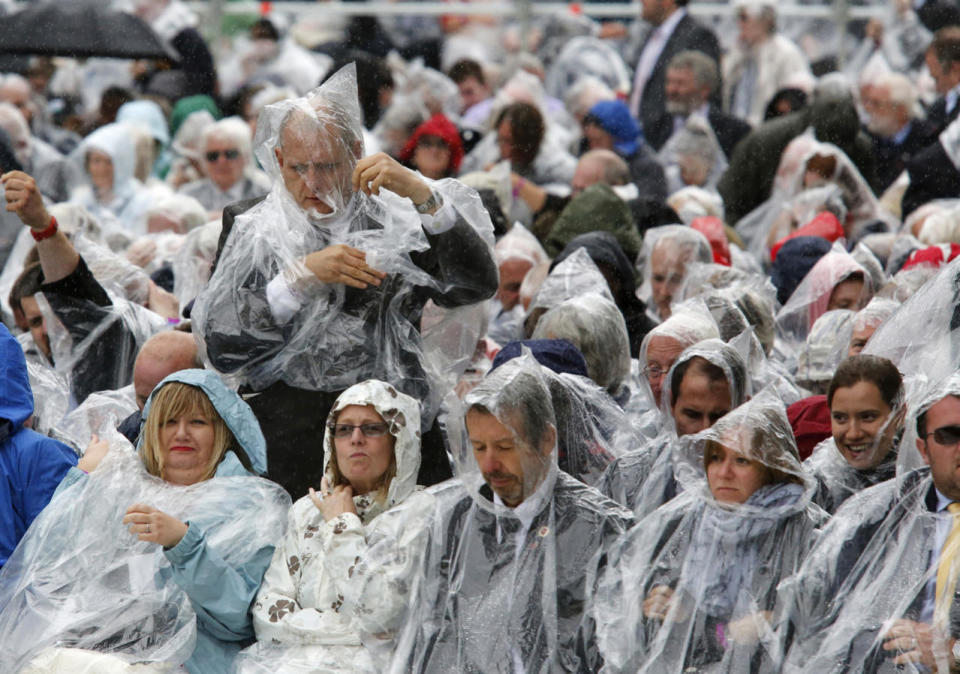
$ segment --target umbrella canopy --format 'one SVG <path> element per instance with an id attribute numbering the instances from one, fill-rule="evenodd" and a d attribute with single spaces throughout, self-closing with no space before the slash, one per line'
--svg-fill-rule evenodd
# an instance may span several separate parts
<path id="1" fill-rule="evenodd" d="M 146 23 L 136 16 L 94 3 L 79 2 L 75 3 L 44 3 L 28 7 L 4 18 L 0 25 L 0 53 L 17 54 L 38 54 L 77 57 L 91 57 L 95 56 L 137 59 L 176 59 L 175 55 Z"/>

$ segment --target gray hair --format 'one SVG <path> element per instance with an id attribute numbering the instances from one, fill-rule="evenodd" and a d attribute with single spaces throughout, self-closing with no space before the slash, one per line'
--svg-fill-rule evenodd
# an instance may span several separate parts
<path id="1" fill-rule="evenodd" d="M 887 72 L 878 76 L 874 84 L 874 88 L 884 88 L 888 90 L 890 103 L 894 105 L 904 106 L 910 111 L 911 117 L 915 117 L 914 111 L 918 100 L 918 93 L 916 88 L 907 76 L 897 72 Z"/>
<path id="2" fill-rule="evenodd" d="M 623 315 L 612 301 L 596 293 L 589 293 L 565 301 L 545 313 L 540 319 L 532 336 L 533 339 L 566 339 L 580 350 L 586 362 L 589 376 L 597 385 L 615 394 L 629 373 L 630 365 L 629 340 Z"/>
<path id="3" fill-rule="evenodd" d="M 602 177 L 602 181 L 608 185 L 624 185 L 630 182 L 630 170 L 628 165 L 621 157 L 611 150 L 601 149 L 597 149 L 588 151 L 582 155 L 581 161 L 591 159 L 596 160 L 601 163 L 603 171 Z"/>
<path id="4" fill-rule="evenodd" d="M 564 104 L 568 112 L 575 117 L 584 117 L 597 102 L 608 100 L 614 100 L 616 96 L 615 92 L 604 82 L 595 76 L 591 75 L 585 75 L 577 80 L 567 91 L 564 97 Z"/>
<path id="5" fill-rule="evenodd" d="M 250 161 L 252 154 L 252 142 L 250 128 L 248 124 L 238 117 L 230 117 L 215 122 L 205 127 L 201 133 L 201 147 L 205 150 L 210 138 L 219 138 L 235 144 L 246 161 Z"/>
<path id="6" fill-rule="evenodd" d="M 699 51 L 688 50 L 677 53 L 669 62 L 668 69 L 687 69 L 691 70 L 697 83 L 701 86 L 708 86 L 711 94 L 719 87 L 720 81 L 717 63 L 710 57 Z"/>
<path id="7" fill-rule="evenodd" d="M 509 427 L 519 436 L 520 441 L 535 450 L 539 448 L 550 428 L 556 426 L 554 411 L 549 390 L 539 371 L 539 366 L 530 356 L 510 360 L 489 373 L 464 399 L 468 410 L 492 415 Z"/>

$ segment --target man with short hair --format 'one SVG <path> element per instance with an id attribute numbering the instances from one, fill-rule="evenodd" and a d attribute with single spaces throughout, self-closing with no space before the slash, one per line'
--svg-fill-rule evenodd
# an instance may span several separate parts
<path id="1" fill-rule="evenodd" d="M 716 62 L 720 62 L 720 49 L 716 34 L 693 19 L 686 10 L 687 0 L 641 0 L 641 18 L 653 27 L 640 48 L 636 64 L 633 87 L 629 100 L 630 110 L 634 117 L 639 120 L 643 129 L 652 124 L 665 112 L 665 77 L 667 65 L 675 54 L 690 49 L 701 51 Z"/>
<path id="2" fill-rule="evenodd" d="M 449 68 L 448 75 L 457 86 L 460 94 L 462 106 L 460 111 L 464 116 L 474 106 L 490 98 L 491 93 L 489 87 L 486 83 L 482 67 L 478 62 L 470 59 L 460 59 Z"/>
<path id="3" fill-rule="evenodd" d="M 719 71 L 715 61 L 701 52 L 689 50 L 677 54 L 670 61 L 666 72 L 665 89 L 666 101 L 664 114 L 648 127 L 644 127 L 644 136 L 652 147 L 659 151 L 675 133 L 681 130 L 691 114 L 699 114 L 706 118 L 724 153 L 729 160 L 736 145 L 752 129 L 749 123 L 726 113 L 709 102 L 719 88 L 720 82 Z"/>
<path id="4" fill-rule="evenodd" d="M 916 112 L 917 98 L 916 89 L 909 78 L 900 73 L 890 72 L 879 76 L 866 90 L 861 97 L 861 102 L 867 115 L 866 130 L 873 142 L 876 161 L 876 181 L 872 187 L 879 196 L 896 180 L 905 169 L 910 158 L 932 143 L 936 142 L 936 129 L 932 123 L 918 117 Z"/>
<path id="5" fill-rule="evenodd" d="M 633 523 L 630 514 L 598 493 L 558 469 L 556 421 L 548 387 L 532 357 L 520 357 L 498 367 L 466 397 L 465 425 L 471 447 L 455 452 L 460 468 L 459 478 L 435 489 L 436 513 L 428 527 L 428 540 L 420 577 L 413 581 L 415 590 L 393 661 L 395 671 L 443 672 L 488 671 L 599 671 L 602 662 L 592 641 L 593 626 L 586 609 L 596 575 L 606 562 L 606 553 L 613 541 Z"/>
<path id="6" fill-rule="evenodd" d="M 789 586 L 783 629 L 789 646 L 785 671 L 886 671 L 902 664 L 925 671 L 953 672 L 960 664 L 960 583 L 960 433 L 960 376 L 954 374 L 928 388 L 915 412 L 916 448 L 925 466 L 853 495 L 838 509 Z"/>
<path id="7" fill-rule="evenodd" d="M 678 438 L 694 434 L 712 426 L 717 420 L 749 398 L 750 386 L 744 361 L 734 348 L 715 338 L 702 341 L 684 350 L 667 373 L 668 380 L 669 408 L 662 403 L 661 408 L 670 412 L 672 422 L 656 440 L 641 449 L 614 460 L 607 469 L 598 487 L 604 494 L 633 511 L 638 518 L 645 516 L 674 497 L 679 491 L 673 468 L 672 450 Z"/>
<path id="8" fill-rule="evenodd" d="M 497 271 L 492 255 L 492 226 L 475 192 L 452 179 L 430 184 L 383 153 L 364 158 L 355 70 L 348 65 L 307 97 L 286 100 L 264 108 L 257 125 L 257 155 L 274 184 L 262 202 L 241 202 L 225 208 L 217 267 L 193 308 L 194 330 L 204 344 L 207 357 L 216 370 L 236 376 L 265 434 L 271 477 L 297 498 L 319 484 L 324 466 L 316 460 L 316 438 L 322 436 L 326 413 L 342 390 L 369 377 L 384 380 L 420 400 L 429 401 L 437 374 L 427 370 L 419 331 L 423 307 L 428 300 L 449 309 L 487 299 L 497 290 Z M 439 435 L 425 434 L 421 477 L 429 485 L 451 474 Z M 431 428 L 433 417 L 427 404 L 423 428 Z"/>

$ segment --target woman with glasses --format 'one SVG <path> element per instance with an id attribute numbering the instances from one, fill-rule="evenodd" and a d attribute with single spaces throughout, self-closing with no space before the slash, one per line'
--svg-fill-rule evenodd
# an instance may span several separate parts
<path id="1" fill-rule="evenodd" d="M 252 610 L 258 642 L 241 655 L 239 672 L 258 672 L 381 671 L 374 663 L 379 646 L 387 657 L 392 649 L 392 636 L 408 597 L 410 577 L 418 567 L 426 517 L 433 509 L 433 499 L 415 485 L 420 461 L 420 403 L 381 381 L 369 380 L 348 388 L 337 400 L 329 415 L 324 440 L 324 474 L 319 493 L 313 490 L 293 505 L 283 546 L 276 551 Z M 391 545 L 404 553 L 390 556 L 398 561 L 391 567 L 378 566 L 376 575 L 368 575 L 365 560 L 369 549 L 389 550 Z M 402 512 L 394 508 L 403 502 Z"/>
<path id="2" fill-rule="evenodd" d="M 264 196 L 269 189 L 269 183 L 264 174 L 253 167 L 252 160 L 251 138 L 249 126 L 239 118 L 234 117 L 218 121 L 204 129 L 201 141 L 201 165 L 207 177 L 187 184 L 180 188 L 179 193 L 195 198 L 210 212 L 220 211 L 231 203 Z"/>

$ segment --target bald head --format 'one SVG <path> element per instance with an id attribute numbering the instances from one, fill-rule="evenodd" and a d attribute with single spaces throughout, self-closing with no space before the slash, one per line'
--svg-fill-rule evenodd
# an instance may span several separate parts
<path id="1" fill-rule="evenodd" d="M 578 162 L 571 184 L 574 196 L 596 183 L 602 183 L 612 186 L 623 185 L 630 181 L 629 168 L 625 161 L 611 150 L 598 149 L 586 152 Z"/>
<path id="2" fill-rule="evenodd" d="M 33 111 L 30 100 L 31 92 L 29 82 L 21 76 L 14 74 L 10 74 L 6 76 L 0 76 L 0 102 L 6 102 L 15 106 L 21 113 L 28 124 L 32 122 Z"/>
<path id="3" fill-rule="evenodd" d="M 134 384 L 138 407 L 142 411 L 147 399 L 157 384 L 170 374 L 181 370 L 193 368 L 202 368 L 195 340 L 191 334 L 179 331 L 167 331 L 156 334 L 145 342 L 139 352 L 134 365 Z"/>

